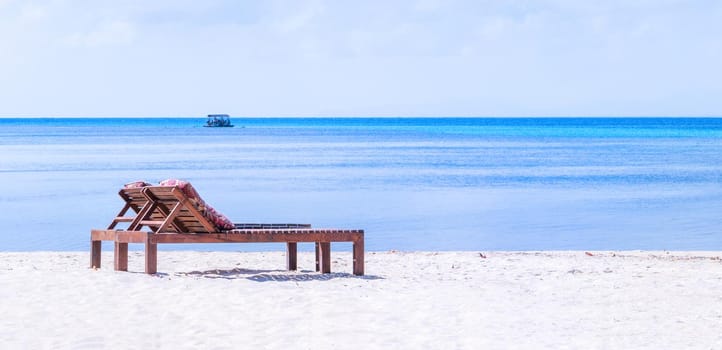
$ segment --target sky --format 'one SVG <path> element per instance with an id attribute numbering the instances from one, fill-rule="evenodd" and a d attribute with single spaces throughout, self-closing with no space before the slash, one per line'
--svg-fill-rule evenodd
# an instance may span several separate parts
<path id="1" fill-rule="evenodd" d="M 197 117 L 212 113 L 257 117 L 377 117 L 474 116 L 485 117 L 526 116 L 722 116 L 722 0 L 673 0 L 407 0 L 290 0 L 286 1 L 196 0 L 0 0 L 0 117 L 50 116 L 107 117 Z"/>

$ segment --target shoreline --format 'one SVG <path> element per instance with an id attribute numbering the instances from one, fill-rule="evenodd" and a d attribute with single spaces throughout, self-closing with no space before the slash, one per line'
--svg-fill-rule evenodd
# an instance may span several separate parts
<path id="1" fill-rule="evenodd" d="M 299 271 L 285 271 L 284 252 L 218 252 L 162 251 L 158 257 L 158 276 L 143 274 L 143 252 L 129 252 L 129 272 L 113 272 L 112 252 L 103 252 L 102 269 L 88 269 L 88 252 L 0 252 L 0 269 L 0 348 L 175 348 L 298 348 L 302 349 L 403 348 L 715 348 L 722 347 L 719 326 L 722 322 L 722 251 L 641 251 L 399 252 L 366 252 L 366 276 L 351 275 L 350 252 L 333 252 L 332 274 L 315 273 L 313 252 L 298 252 Z"/>

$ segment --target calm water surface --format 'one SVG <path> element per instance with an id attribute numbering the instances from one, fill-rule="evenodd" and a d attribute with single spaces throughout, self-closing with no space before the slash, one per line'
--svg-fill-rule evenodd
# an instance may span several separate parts
<path id="1" fill-rule="evenodd" d="M 123 183 L 140 179 L 155 182 L 171 177 L 190 180 L 208 202 L 237 222 L 299 222 L 321 227 L 365 228 L 368 250 L 536 250 L 559 249 L 722 249 L 722 119 L 581 119 L 487 119 L 234 119 L 235 128 L 202 128 L 203 119 L 0 119 L 0 251 L 51 250 L 88 250 L 90 228 L 105 228 L 123 204 L 116 193 Z M 228 250 L 281 250 L 283 245 L 249 244 L 166 246 L 161 249 Z"/>

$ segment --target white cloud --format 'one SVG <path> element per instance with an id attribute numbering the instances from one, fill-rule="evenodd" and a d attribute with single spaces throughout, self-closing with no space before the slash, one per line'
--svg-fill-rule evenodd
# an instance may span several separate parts
<path id="1" fill-rule="evenodd" d="M 427 12 L 433 12 L 443 7 L 443 3 L 445 3 L 441 0 L 419 0 L 414 4 L 414 8 L 416 11 Z"/>
<path id="2" fill-rule="evenodd" d="M 296 31 L 307 29 L 308 26 L 319 20 L 324 13 L 325 7 L 321 1 L 314 1 L 309 4 L 305 4 L 302 6 L 294 6 L 294 11 L 289 13 L 286 6 L 284 6 L 284 11 L 279 12 L 281 18 L 274 20 L 274 26 L 280 33 L 292 33 Z"/>
<path id="3" fill-rule="evenodd" d="M 18 18 L 18 22 L 28 24 L 36 22 L 42 21 L 48 17 L 48 9 L 44 6 L 33 4 L 29 4 L 22 7 L 19 14 Z M 0 6 L 2 6 L 1 2 Z"/>
<path id="4" fill-rule="evenodd" d="M 0 0 L 0 52 L 0 74 L 6 84 L 0 84 L 0 114 L 105 115 L 163 115 L 196 114 L 217 105 L 239 115 L 316 115 L 320 113 L 350 115 L 491 115 L 722 114 L 722 99 L 711 97 L 700 101 L 699 96 L 722 96 L 722 70 L 717 66 L 722 57 L 722 2 L 661 0 L 588 2 L 572 0 L 506 1 L 499 0 L 285 1 L 238 2 L 233 0 L 199 1 L 184 0 L 68 1 L 54 0 L 27 2 Z M 77 96 L 93 96 L 76 102 Z"/>
<path id="5" fill-rule="evenodd" d="M 101 23 L 94 29 L 88 32 L 78 33 L 74 33 L 62 40 L 63 42 L 72 46 L 79 46 L 92 47 L 101 46 L 120 45 L 122 46 L 132 44 L 136 36 L 136 31 L 135 27 L 132 23 L 125 21 L 116 20 L 108 22 Z"/>

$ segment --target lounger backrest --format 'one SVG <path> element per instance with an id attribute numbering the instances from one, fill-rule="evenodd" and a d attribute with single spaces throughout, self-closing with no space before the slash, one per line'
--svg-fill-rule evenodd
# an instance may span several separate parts
<path id="1" fill-rule="evenodd" d="M 167 224 L 162 227 L 158 224 L 158 220 L 145 220 L 144 224 L 152 228 L 156 233 L 202 233 L 217 232 L 221 231 L 205 214 L 206 209 L 202 203 L 195 198 L 191 198 L 179 188 L 175 186 L 146 186 L 142 190 L 147 198 L 155 205 L 154 212 L 158 213 L 163 216 L 164 221 L 167 220 Z"/>
<path id="2" fill-rule="evenodd" d="M 125 200 L 136 213 L 146 204 L 147 200 L 141 193 L 142 188 L 124 188 L 119 191 L 119 196 Z"/>
<path id="3" fill-rule="evenodd" d="M 143 195 L 141 187 L 123 187 L 118 194 L 124 200 L 125 204 L 124 206 L 108 227 L 110 229 L 115 229 L 119 223 L 130 223 L 135 220 L 137 215 L 140 214 L 149 203 L 148 199 Z M 151 213 L 148 217 L 152 219 L 159 219 L 162 217 L 156 213 Z"/>

